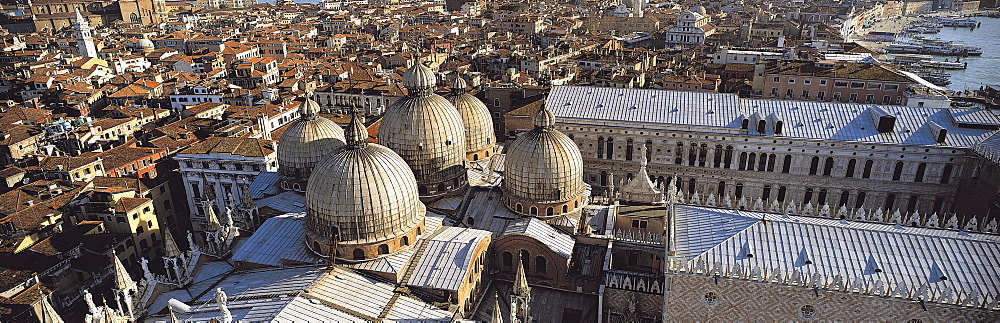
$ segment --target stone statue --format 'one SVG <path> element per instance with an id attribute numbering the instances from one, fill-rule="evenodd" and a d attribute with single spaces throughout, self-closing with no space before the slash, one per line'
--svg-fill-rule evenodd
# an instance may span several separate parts
<path id="1" fill-rule="evenodd" d="M 144 277 L 146 280 L 150 281 L 154 279 L 153 275 L 150 271 L 148 267 L 148 263 L 149 261 L 144 257 L 142 257 L 140 261 L 141 267 L 143 271 Z"/>

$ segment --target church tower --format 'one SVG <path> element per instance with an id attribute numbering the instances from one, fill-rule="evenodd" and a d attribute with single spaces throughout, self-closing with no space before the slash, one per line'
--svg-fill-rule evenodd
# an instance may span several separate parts
<path id="1" fill-rule="evenodd" d="M 516 323 L 528 323 L 532 322 L 530 314 L 530 286 L 528 285 L 524 271 L 524 266 L 522 262 L 518 261 L 519 266 L 515 278 L 513 287 L 510 298 L 510 304 L 511 322 Z"/>
<path id="2" fill-rule="evenodd" d="M 73 25 L 76 32 L 76 37 L 79 53 L 80 56 L 87 57 L 98 57 L 96 47 L 93 42 L 89 23 L 84 19 L 79 10 L 76 10 L 76 17 Z"/>

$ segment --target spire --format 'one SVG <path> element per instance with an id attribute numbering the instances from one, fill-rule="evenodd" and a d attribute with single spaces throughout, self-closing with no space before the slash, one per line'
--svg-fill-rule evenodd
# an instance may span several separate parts
<path id="1" fill-rule="evenodd" d="M 175 242 L 169 229 L 162 229 L 163 233 L 165 249 L 165 256 L 173 258 L 181 256 L 181 252 Z"/>
<path id="2" fill-rule="evenodd" d="M 345 132 L 346 146 L 357 148 L 364 148 L 367 144 L 368 133 L 367 129 L 361 121 L 361 119 L 356 110 L 352 112 L 352 119 Z"/>
<path id="3" fill-rule="evenodd" d="M 85 57 L 97 57 L 97 52 L 96 47 L 93 42 L 89 24 L 77 8 L 75 11 L 75 20 L 73 24 L 76 32 L 76 36 L 79 55 Z"/>
<path id="4" fill-rule="evenodd" d="M 208 231 L 217 231 L 222 227 L 215 212 L 213 205 L 209 202 L 205 203 L 206 212 L 206 216 L 208 223 Z"/>
<path id="5" fill-rule="evenodd" d="M 501 293 L 497 292 L 496 293 L 494 301 L 494 305 L 490 323 L 504 323 L 502 317 L 502 315 L 501 310 L 499 304 L 500 294 Z"/>
<path id="6" fill-rule="evenodd" d="M 646 148 L 645 143 L 639 147 L 637 152 L 640 163 L 640 168 L 637 176 L 621 188 L 622 195 L 624 200 L 633 202 L 659 204 L 664 202 L 661 191 L 657 189 L 655 185 L 649 177 L 647 170 Z"/>
<path id="7" fill-rule="evenodd" d="M 527 296 L 530 292 L 530 286 L 528 285 L 524 271 L 524 267 L 522 262 L 518 261 L 519 266 L 515 278 L 513 290 L 513 293 L 518 296 Z"/>
<path id="8" fill-rule="evenodd" d="M 117 254 L 113 254 L 113 262 L 115 278 L 116 288 L 119 290 L 126 290 L 130 288 L 134 283 L 127 271 L 120 260 L 117 256 Z"/>

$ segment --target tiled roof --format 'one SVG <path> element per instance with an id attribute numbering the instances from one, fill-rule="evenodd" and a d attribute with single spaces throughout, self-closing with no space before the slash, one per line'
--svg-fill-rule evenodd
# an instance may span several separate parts
<path id="1" fill-rule="evenodd" d="M 193 145 L 186 149 L 182 150 L 179 154 L 207 154 L 218 153 L 235 155 L 249 157 L 264 157 L 274 153 L 271 144 L 271 140 L 243 138 L 232 138 L 212 137 Z"/>

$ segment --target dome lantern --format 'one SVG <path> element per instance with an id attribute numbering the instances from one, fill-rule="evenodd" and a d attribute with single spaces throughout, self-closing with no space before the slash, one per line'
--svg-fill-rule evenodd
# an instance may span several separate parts
<path id="1" fill-rule="evenodd" d="M 339 125 L 317 114 L 319 107 L 318 103 L 307 98 L 300 107 L 300 115 L 299 119 L 290 124 L 279 140 L 277 151 L 278 172 L 281 178 L 281 187 L 287 190 L 304 191 L 313 168 L 328 155 L 338 148 L 344 145 L 344 131 Z"/>

